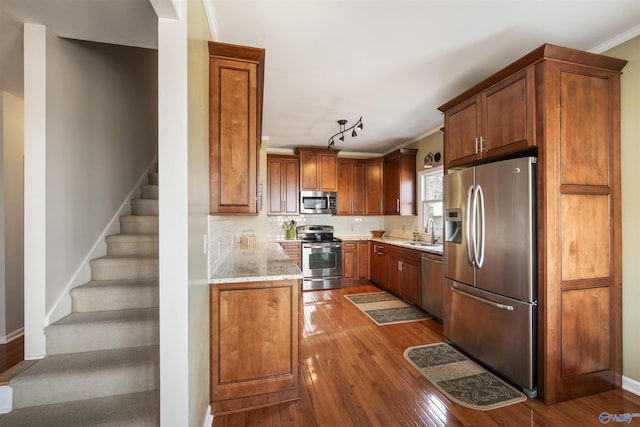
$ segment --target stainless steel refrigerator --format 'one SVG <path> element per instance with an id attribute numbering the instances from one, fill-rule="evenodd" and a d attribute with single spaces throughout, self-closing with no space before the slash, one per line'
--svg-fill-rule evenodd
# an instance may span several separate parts
<path id="1" fill-rule="evenodd" d="M 444 264 L 445 285 L 450 297 L 448 308 L 443 320 L 445 338 L 455 346 L 522 387 L 529 396 L 537 396 L 536 358 L 537 272 L 536 241 L 536 157 L 524 157 L 496 162 L 451 172 L 444 177 L 444 197 L 445 219 Z"/>

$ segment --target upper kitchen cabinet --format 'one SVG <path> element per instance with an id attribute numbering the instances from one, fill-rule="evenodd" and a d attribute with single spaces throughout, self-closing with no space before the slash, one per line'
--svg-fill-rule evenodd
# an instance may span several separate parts
<path id="1" fill-rule="evenodd" d="M 258 214 L 257 196 L 259 173 L 258 174 L 262 126 L 262 110 L 265 50 L 261 49 L 213 42 L 209 42 L 210 104 L 210 213 L 215 215 L 234 214 Z"/>
<path id="2" fill-rule="evenodd" d="M 383 168 L 384 160 L 381 158 L 372 158 L 364 161 L 365 167 L 365 181 L 366 185 L 365 200 L 365 215 L 383 215 L 383 191 L 384 185 L 383 176 Z"/>
<path id="3" fill-rule="evenodd" d="M 337 162 L 338 184 L 338 215 L 364 215 L 365 211 L 365 166 L 363 160 L 338 158 Z"/>
<path id="4" fill-rule="evenodd" d="M 302 147 L 298 147 L 297 150 L 299 156 L 300 166 L 300 191 L 329 191 L 336 192 L 338 187 L 337 182 L 337 157 L 338 151 L 329 151 L 325 149 Z"/>
<path id="5" fill-rule="evenodd" d="M 267 154 L 267 215 L 295 215 L 299 213 L 299 188 L 298 184 L 299 176 L 299 162 L 298 157 L 294 156 Z"/>
<path id="6" fill-rule="evenodd" d="M 463 165 L 500 157 L 522 150 L 535 145 L 535 127 L 534 112 L 535 90 L 535 67 L 532 65 L 505 78 L 479 93 L 473 88 L 439 108 L 445 113 L 445 140 L 444 144 L 445 160 L 447 168 Z"/>
<path id="7" fill-rule="evenodd" d="M 415 198 L 416 178 L 416 157 L 417 149 L 401 148 L 384 156 L 383 170 L 384 180 L 383 199 L 384 215 L 416 215 L 416 202 Z"/>
<path id="8" fill-rule="evenodd" d="M 537 214 L 538 342 L 538 394 L 548 404 L 622 387 L 622 277 L 620 145 L 620 74 L 627 61 L 552 45 L 542 45 L 441 107 L 445 115 L 445 160 L 448 167 L 505 156 L 537 155 Z M 473 128 L 482 138 L 481 152 L 457 147 L 469 136 L 474 147 Z"/>

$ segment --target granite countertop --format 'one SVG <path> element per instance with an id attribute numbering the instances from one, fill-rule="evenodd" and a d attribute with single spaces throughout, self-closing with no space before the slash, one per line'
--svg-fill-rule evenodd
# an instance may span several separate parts
<path id="1" fill-rule="evenodd" d="M 443 253 L 443 244 L 430 245 L 426 242 L 420 241 L 414 242 L 409 239 L 403 239 L 391 237 L 387 238 L 378 238 L 370 237 L 369 240 L 393 245 L 416 250 L 442 255 Z"/>
<path id="2" fill-rule="evenodd" d="M 245 282 L 302 279 L 303 275 L 299 268 L 286 256 L 280 245 L 274 242 L 257 242 L 256 248 L 243 249 L 240 244 L 236 244 L 232 251 L 224 260 L 221 265 L 211 276 L 209 282 L 211 284 Z"/>

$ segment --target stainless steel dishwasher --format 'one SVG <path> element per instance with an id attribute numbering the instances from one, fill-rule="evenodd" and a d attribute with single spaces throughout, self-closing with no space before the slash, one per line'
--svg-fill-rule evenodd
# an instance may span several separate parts
<path id="1" fill-rule="evenodd" d="M 421 288 L 422 292 L 421 307 L 428 312 L 439 319 L 442 319 L 443 313 L 443 260 L 442 255 L 427 253 L 423 253 L 421 259 Z"/>

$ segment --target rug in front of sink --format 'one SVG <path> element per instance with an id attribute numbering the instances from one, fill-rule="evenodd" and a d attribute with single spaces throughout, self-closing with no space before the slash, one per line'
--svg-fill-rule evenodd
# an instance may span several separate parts
<path id="1" fill-rule="evenodd" d="M 485 411 L 525 401 L 528 397 L 500 379 L 447 344 L 443 343 L 409 347 L 404 351 L 404 357 L 428 380 L 452 401 L 466 407 Z"/>
<path id="2" fill-rule="evenodd" d="M 406 303 L 400 299 L 386 292 L 374 292 L 369 293 L 345 295 L 345 297 L 370 318 L 379 326 L 393 324 L 411 322 L 432 319 L 430 315 L 417 308 Z"/>

